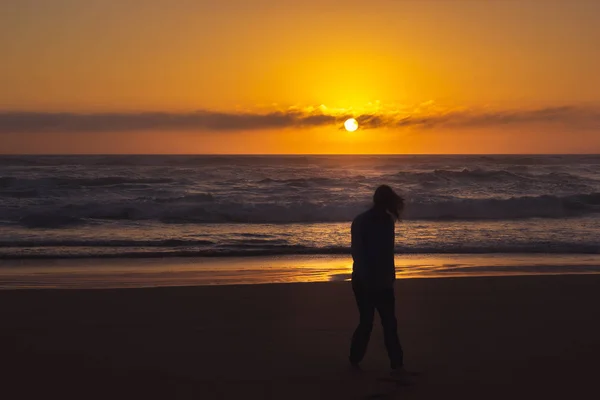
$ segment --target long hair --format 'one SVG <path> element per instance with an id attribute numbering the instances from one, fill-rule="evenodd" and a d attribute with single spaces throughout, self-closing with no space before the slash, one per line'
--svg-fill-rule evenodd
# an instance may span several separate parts
<path id="1" fill-rule="evenodd" d="M 404 208 L 404 199 L 393 190 L 390 186 L 386 185 L 380 185 L 375 191 L 373 198 L 374 207 L 389 212 L 393 216 L 395 220 L 399 220 L 402 212 Z"/>

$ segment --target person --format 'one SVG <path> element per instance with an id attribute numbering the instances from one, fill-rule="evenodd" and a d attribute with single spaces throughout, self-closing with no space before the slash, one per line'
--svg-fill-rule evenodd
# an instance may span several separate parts
<path id="1" fill-rule="evenodd" d="M 404 372 L 403 350 L 398 337 L 395 310 L 395 296 L 394 292 L 395 270 L 394 257 L 395 235 L 395 222 L 400 219 L 400 215 L 404 208 L 404 199 L 396 193 L 390 186 L 382 185 L 377 188 L 373 196 L 373 204 L 371 208 L 357 216 L 353 221 L 351 227 L 351 246 L 353 262 L 352 280 L 352 287 L 359 313 L 359 323 L 352 337 L 349 359 L 352 367 L 359 369 L 359 364 L 365 356 L 372 330 L 375 310 L 378 311 L 383 329 L 385 344 L 393 374 L 402 376 Z"/>

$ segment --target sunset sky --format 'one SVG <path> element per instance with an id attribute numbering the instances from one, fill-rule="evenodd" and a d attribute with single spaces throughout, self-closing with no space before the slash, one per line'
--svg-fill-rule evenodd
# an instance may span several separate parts
<path id="1" fill-rule="evenodd" d="M 251 0 L 3 0 L 0 5 L 0 153 L 459 153 L 600 153 L 600 1 L 594 0 Z M 356 117 L 361 128 L 351 134 L 343 129 L 345 119 Z"/>

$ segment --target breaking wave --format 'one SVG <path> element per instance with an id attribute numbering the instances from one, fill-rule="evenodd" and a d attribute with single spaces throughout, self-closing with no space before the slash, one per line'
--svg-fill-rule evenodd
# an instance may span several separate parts
<path id="1" fill-rule="evenodd" d="M 354 200 L 325 203 L 301 201 L 297 202 L 279 202 L 251 203 L 221 201 L 207 192 L 185 196 L 162 199 L 146 200 L 135 203 L 93 203 L 42 208 L 0 211 L 0 220 L 12 221 L 28 227 L 60 227 L 102 220 L 154 220 L 166 223 L 296 223 L 341 222 L 351 221 L 356 214 L 368 207 L 368 203 Z M 403 217 L 408 220 L 486 220 L 575 217 L 600 212 L 600 193 L 591 193 L 566 196 L 545 196 L 516 197 L 505 199 L 489 199 L 455 198 L 447 197 L 409 200 Z"/>

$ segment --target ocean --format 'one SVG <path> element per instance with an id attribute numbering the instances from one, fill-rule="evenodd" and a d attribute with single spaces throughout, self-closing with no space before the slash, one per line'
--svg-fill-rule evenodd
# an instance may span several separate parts
<path id="1" fill-rule="evenodd" d="M 374 189 L 385 182 L 405 197 L 407 204 L 403 219 L 397 226 L 396 252 L 400 260 L 428 257 L 438 260 L 459 255 L 464 259 L 486 256 L 494 261 L 470 266 L 478 269 L 497 268 L 499 259 L 525 257 L 531 265 L 547 266 L 559 258 L 562 265 L 596 271 L 600 253 L 600 155 L 427 156 L 158 156 L 121 155 L 117 156 L 0 156 L 0 263 L 14 271 L 15 262 L 73 259 L 101 260 L 150 259 L 172 260 L 183 257 L 201 259 L 248 259 L 252 256 L 347 259 L 349 255 L 349 232 L 351 219 L 369 206 Z M 511 271 L 518 271 L 519 263 L 499 263 L 512 265 Z"/>

